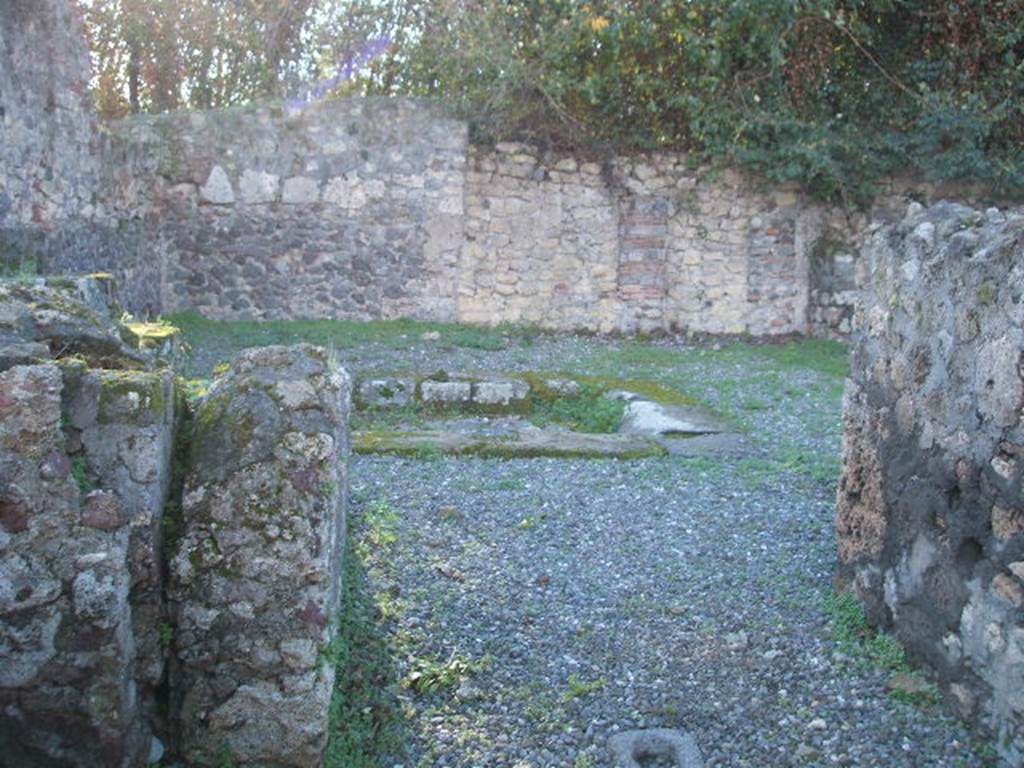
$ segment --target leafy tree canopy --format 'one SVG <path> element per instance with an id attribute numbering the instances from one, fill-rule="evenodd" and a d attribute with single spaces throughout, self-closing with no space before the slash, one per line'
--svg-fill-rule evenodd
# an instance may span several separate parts
<path id="1" fill-rule="evenodd" d="M 750 167 L 776 180 L 796 180 L 820 197 L 864 201 L 884 174 L 910 170 L 930 178 L 981 181 L 998 192 L 1019 195 L 1024 188 L 1024 0 L 486 0 L 81 0 L 90 32 L 96 66 L 95 88 L 100 111 L 107 116 L 188 107 L 207 108 L 293 94 L 307 84 L 328 79 L 333 94 L 390 94 L 437 96 L 470 122 L 476 141 L 520 138 L 554 146 L 609 153 L 661 149 L 684 150 Z M 336 77 L 345 61 L 359 63 L 353 78 Z"/>

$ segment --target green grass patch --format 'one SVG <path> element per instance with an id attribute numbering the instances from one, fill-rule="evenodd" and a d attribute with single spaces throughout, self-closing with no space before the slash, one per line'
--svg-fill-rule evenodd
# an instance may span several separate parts
<path id="1" fill-rule="evenodd" d="M 354 557 L 349 557 L 350 564 L 345 573 L 345 597 L 346 611 L 339 630 L 338 639 L 332 648 L 331 660 L 335 663 L 338 675 L 329 715 L 329 738 L 325 764 L 329 768 L 379 768 L 382 755 L 401 755 L 403 742 L 403 721 L 392 682 L 396 678 L 386 635 L 375 622 L 375 607 L 369 595 L 365 574 Z"/>
<path id="2" fill-rule="evenodd" d="M 788 474 L 794 474 L 806 481 L 821 485 L 831 485 L 837 481 L 840 469 L 840 459 L 837 455 L 816 453 L 811 451 L 793 448 L 783 448 L 775 455 L 767 458 L 757 457 L 748 457 L 739 460 L 736 465 L 736 476 L 753 490 L 763 489 L 774 480 Z"/>
<path id="3" fill-rule="evenodd" d="M 71 460 L 71 475 L 82 494 L 87 494 L 97 489 L 97 485 L 94 482 L 87 458 L 83 455 L 76 455 Z"/>
<path id="4" fill-rule="evenodd" d="M 484 350 L 497 350 L 515 346 L 530 346 L 541 332 L 532 326 L 500 325 L 493 327 L 415 321 L 407 319 L 367 321 L 329 319 L 309 320 L 240 320 L 222 321 L 209 319 L 192 310 L 167 316 L 164 320 L 180 329 L 189 345 L 195 350 L 203 350 L 206 355 L 218 354 L 225 360 L 244 348 L 274 345 L 289 345 L 303 342 L 340 349 L 376 344 L 398 349 L 405 348 L 415 343 L 424 343 Z"/>
<path id="5" fill-rule="evenodd" d="M 445 662 L 439 662 L 424 658 L 413 658 L 410 671 L 402 682 L 403 686 L 421 695 L 428 695 L 456 688 L 464 681 L 485 670 L 489 665 L 489 659 L 470 660 L 454 655 Z"/>
<path id="6" fill-rule="evenodd" d="M 338 671 L 329 714 L 329 737 L 325 763 L 326 768 L 376 768 L 401 762 L 404 752 L 404 721 L 397 695 L 398 675 L 386 618 L 382 616 L 369 582 L 364 561 L 359 557 L 357 544 L 366 532 L 358 523 L 346 555 L 342 583 L 343 612 L 336 637 L 325 655 Z"/>
<path id="7" fill-rule="evenodd" d="M 554 423 L 559 424 L 580 432 L 609 434 L 616 432 L 622 420 L 625 408 L 625 402 L 605 397 L 607 390 L 602 387 L 584 383 L 577 394 L 570 396 L 564 396 L 551 400 L 539 400 L 535 402 L 531 416 L 531 422 L 541 427 Z"/>
<path id="8" fill-rule="evenodd" d="M 754 364 L 755 370 L 766 363 L 778 370 L 801 369 L 812 370 L 831 377 L 845 378 L 849 372 L 848 349 L 846 345 L 837 341 L 814 339 L 801 339 L 779 344 L 736 342 L 727 344 L 718 349 L 702 347 L 677 348 L 633 342 L 597 353 L 589 362 L 596 370 L 651 369 L 669 369 L 701 362 Z"/>
<path id="9" fill-rule="evenodd" d="M 365 514 L 363 520 L 364 530 L 357 543 L 357 554 L 365 559 L 375 555 L 394 546 L 398 542 L 400 515 L 385 501 L 378 501 L 371 505 L 370 509 Z"/>
<path id="10" fill-rule="evenodd" d="M 863 608 L 855 595 L 849 592 L 833 592 L 825 597 L 824 609 L 829 618 L 832 634 L 842 652 L 864 666 L 893 674 L 913 672 L 903 648 L 895 636 L 871 627 Z"/>
<path id="11" fill-rule="evenodd" d="M 849 358 L 847 345 L 837 341 L 814 339 L 802 339 L 779 345 L 738 343 L 728 345 L 718 352 L 713 354 L 725 360 L 743 361 L 752 359 L 769 362 L 779 369 L 799 369 L 812 370 L 827 376 L 843 379 L 849 375 Z"/>

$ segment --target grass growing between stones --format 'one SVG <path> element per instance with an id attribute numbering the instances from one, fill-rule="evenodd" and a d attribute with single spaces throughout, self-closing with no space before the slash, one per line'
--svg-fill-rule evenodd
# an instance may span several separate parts
<path id="1" fill-rule="evenodd" d="M 552 400 L 541 400 L 534 404 L 531 421 L 538 426 L 546 426 L 553 423 L 558 424 L 579 432 L 608 434 L 616 432 L 622 420 L 626 404 L 618 400 L 612 400 L 605 396 L 605 388 L 584 383 L 576 395 L 559 397 Z"/>
<path id="2" fill-rule="evenodd" d="M 370 585 L 366 565 L 358 550 L 371 545 L 370 537 L 385 549 L 394 536 L 390 518 L 385 526 L 368 525 L 364 520 L 354 525 L 345 556 L 342 603 L 343 611 L 337 636 L 328 654 L 338 673 L 330 710 L 329 738 L 325 764 L 326 768 L 373 768 L 399 761 L 404 749 L 404 722 L 396 694 L 398 674 L 395 668 L 389 632 Z M 383 762 L 385 756 L 392 758 L 392 762 Z"/>
<path id="3" fill-rule="evenodd" d="M 903 647 L 893 635 L 876 629 L 871 626 L 863 609 L 855 596 L 850 592 L 839 593 L 833 592 L 825 597 L 825 610 L 830 620 L 832 632 L 841 652 L 863 666 L 890 674 L 889 684 L 890 694 L 894 700 L 920 707 L 928 707 L 939 703 L 941 699 L 938 689 L 915 674 L 907 658 Z"/>
<path id="4" fill-rule="evenodd" d="M 883 671 L 895 673 L 911 671 L 903 649 L 895 637 L 884 632 L 878 631 L 871 626 L 863 609 L 855 596 L 848 592 L 839 593 L 833 592 L 825 597 L 825 610 L 831 622 L 832 633 L 842 652 L 851 657 Z"/>

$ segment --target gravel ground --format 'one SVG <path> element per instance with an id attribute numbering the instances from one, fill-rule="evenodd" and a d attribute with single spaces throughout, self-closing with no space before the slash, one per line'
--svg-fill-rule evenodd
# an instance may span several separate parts
<path id="1" fill-rule="evenodd" d="M 673 340 L 650 344 L 587 337 L 545 336 L 497 350 L 471 349 L 413 335 L 407 343 L 369 343 L 338 350 L 343 365 L 355 374 L 401 371 L 549 371 L 655 380 L 700 400 L 746 432 L 751 448 L 746 456 L 651 459 L 632 461 L 353 458 L 351 531 L 389 642 L 395 684 L 423 662 L 469 661 L 477 671 L 462 682 L 428 695 L 395 686 L 409 753 L 382 757 L 371 765 L 537 768 L 597 768 L 608 765 L 607 740 L 617 729 L 675 727 L 692 733 L 710 766 L 968 767 L 988 764 L 942 707 L 920 708 L 893 700 L 885 688 L 889 675 L 843 654 L 832 639 L 824 604 L 835 568 L 834 495 L 841 431 L 842 355 L 813 345 L 796 346 L 789 357 L 768 346 Z M 198 374 L 232 352 L 225 346 L 194 351 L 192 369 Z"/>
<path id="2" fill-rule="evenodd" d="M 889 699 L 885 676 L 842 656 L 831 640 L 822 606 L 835 564 L 831 490 L 794 473 L 753 476 L 739 463 L 669 459 L 637 461 L 459 460 L 418 461 L 363 457 L 353 462 L 354 536 L 367 536 L 366 522 L 383 501 L 398 514 L 397 540 L 371 555 L 372 589 L 400 601 L 391 625 L 400 675 L 409 671 L 409 658 L 486 660 L 485 667 L 459 688 L 425 696 L 405 692 L 411 753 L 401 759 L 409 766 L 606 766 L 608 735 L 621 728 L 668 727 L 690 731 L 704 752 L 708 766 L 983 766 L 971 751 L 966 733 L 937 708 L 921 709 Z"/>
<path id="3" fill-rule="evenodd" d="M 754 346 L 737 354 L 711 348 L 641 345 L 567 337 L 543 340 L 524 350 L 452 350 L 441 360 L 429 349 L 415 357 L 419 371 L 441 361 L 448 370 L 554 370 L 655 379 L 692 395 L 733 419 L 752 439 L 754 450 L 744 458 L 651 459 L 632 462 L 535 459 L 517 460 L 356 458 L 353 467 L 353 537 L 379 543 L 372 530 L 380 509 L 394 511 L 397 537 L 391 544 L 364 548 L 374 593 L 386 599 L 398 678 L 409 673 L 414 659 L 483 661 L 482 668 L 459 686 L 429 695 L 401 692 L 410 753 L 380 763 L 384 766 L 608 767 L 607 740 L 617 730 L 662 726 L 690 731 L 702 749 L 708 766 L 864 766 L 921 768 L 987 765 L 971 748 L 970 736 L 940 707 L 922 708 L 894 701 L 885 688 L 889 675 L 842 654 L 833 640 L 823 605 L 835 569 L 834 484 L 838 463 L 842 376 L 762 356 Z M 365 353 L 348 355 L 347 366 L 386 371 L 393 361 Z"/>

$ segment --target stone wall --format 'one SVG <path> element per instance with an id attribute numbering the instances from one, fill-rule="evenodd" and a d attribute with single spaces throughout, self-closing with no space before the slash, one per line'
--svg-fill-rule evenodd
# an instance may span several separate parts
<path id="1" fill-rule="evenodd" d="M 114 168 L 111 203 L 149 222 L 160 266 L 161 309 L 166 312 L 195 308 L 212 317 L 288 318 L 337 316 L 363 319 L 406 316 L 440 320 L 455 320 L 455 270 L 461 238 L 461 219 L 467 132 L 465 125 L 439 117 L 430 107 L 409 100 L 367 100 L 333 102 L 290 115 L 269 106 L 197 114 L 181 113 L 120 123 L 110 149 Z"/>
<path id="2" fill-rule="evenodd" d="M 893 629 L 914 658 L 932 668 L 944 692 L 964 717 L 975 719 L 994 735 L 996 745 L 1011 766 L 1024 762 L 1024 374 L 1024 211 L 979 210 L 941 203 L 927 209 L 915 204 L 900 224 L 871 231 L 864 253 L 869 281 L 856 312 L 852 377 L 844 401 L 846 428 L 837 512 L 842 574 L 864 600 L 874 621 Z"/>
<path id="3" fill-rule="evenodd" d="M 114 205 L 108 198 L 117 187 L 113 182 L 109 139 L 96 119 L 87 86 L 91 67 L 79 11 L 72 0 L 6 0 L 0 4 L 0 264 L 0 274 L 62 274 L 107 271 L 118 273 L 121 303 L 145 314 L 160 312 L 160 241 L 151 237 L 152 227 L 144 224 L 134 208 Z"/>
<path id="4" fill-rule="evenodd" d="M 724 333 L 787 333 L 807 330 L 809 256 L 816 218 L 793 190 L 769 190 L 738 174 L 693 167 L 683 155 L 616 160 L 604 165 L 545 155 L 524 145 L 502 144 L 493 150 L 468 149 L 465 125 L 445 119 L 429 103 L 401 100 L 357 100 L 319 104 L 293 116 L 270 107 L 134 119 L 116 126 L 110 165 L 114 170 L 109 202 L 148 221 L 160 262 L 161 310 L 195 309 L 216 318 L 342 317 L 363 319 L 400 317 L 485 323 L 526 322 L 549 328 L 624 332 L 677 329 Z"/>
<path id="5" fill-rule="evenodd" d="M 173 687 L 180 697 L 180 751 L 189 765 L 212 765 L 227 749 L 237 765 L 304 768 L 322 765 L 327 739 L 327 722 L 335 671 L 324 659 L 335 630 L 339 604 L 347 483 L 349 379 L 321 347 L 266 347 L 243 352 L 198 409 L 189 473 L 183 493 L 183 533 L 172 563 L 172 598 L 177 607 Z"/>
<path id="6" fill-rule="evenodd" d="M 122 231 L 109 265 L 128 286 L 123 296 L 149 310 L 196 309 L 212 318 L 410 318 L 478 323 L 532 323 L 548 329 L 623 332 L 676 330 L 696 332 L 846 336 L 859 283 L 857 251 L 870 224 L 887 220 L 909 201 L 908 188 L 892 185 L 869 212 L 856 213 L 812 203 L 796 191 L 727 170 L 708 168 L 678 154 L 612 158 L 601 164 L 506 142 L 489 149 L 468 147 L 466 125 L 444 117 L 435 105 L 413 99 L 325 101 L 292 115 L 271 106 L 131 119 L 115 126 L 105 165 L 111 174 L 104 195 L 108 209 L 129 213 L 133 226 Z M 128 234 L 141 232 L 147 254 L 139 258 L 139 244 L 124 246 Z M 918 187 L 918 193 L 932 197 L 937 190 Z"/>
<path id="7" fill-rule="evenodd" d="M 552 328 L 574 328 L 607 332 L 680 329 L 724 333 L 761 333 L 803 331 L 807 296 L 797 276 L 802 269 L 794 242 L 796 194 L 758 194 L 751 182 L 733 173 L 711 180 L 706 169 L 691 168 L 684 157 L 670 155 L 616 160 L 605 166 L 565 157 L 547 157 L 524 145 L 499 144 L 494 151 L 475 151 L 471 156 L 466 195 L 466 238 L 459 271 L 459 318 L 471 322 L 526 322 Z M 751 291 L 755 274 L 769 279 Z"/>
<path id="8" fill-rule="evenodd" d="M 95 180 L 98 164 L 93 148 L 95 127 L 88 90 L 89 57 L 78 12 L 68 0 L 7 0 L 0 5 L 0 123 L 4 135 L 0 147 L 0 228 L 48 227 L 80 214 L 86 214 L 95 194 Z"/>
<path id="9" fill-rule="evenodd" d="M 76 283 L 0 285 L 0 611 L 0 753 L 14 765 L 133 766 L 144 764 L 159 717 L 155 694 L 163 678 L 166 647 L 159 632 L 164 618 L 160 558 L 162 517 L 169 490 L 170 454 L 178 411 L 171 372 L 141 370 L 145 360 L 124 345 L 108 314 L 109 293 L 101 280 Z M 86 360 L 112 368 L 86 367 Z"/>
<path id="10" fill-rule="evenodd" d="M 107 270 L 117 277 L 119 303 L 141 316 L 193 309 L 215 318 L 339 317 L 357 319 L 412 317 L 425 320 L 535 323 L 548 329 L 629 332 L 667 330 L 726 333 L 848 335 L 854 298 L 864 274 L 856 255 L 870 224 L 905 206 L 908 193 L 932 200 L 937 191 L 921 184 L 893 186 L 870 212 L 858 214 L 812 203 L 793 190 L 728 170 L 705 167 L 680 154 L 607 158 L 598 163 L 509 142 L 490 149 L 468 147 L 466 124 L 447 118 L 439 105 L 407 99 L 329 100 L 300 108 L 264 106 L 140 117 L 97 128 L 85 90 L 88 56 L 72 0 L 11 0 L 0 8 L 0 108 L 5 134 L 0 150 L 0 272 L 38 268 L 50 274 Z"/>
<path id="11" fill-rule="evenodd" d="M 174 371 L 159 367 L 145 327 L 132 324 L 138 349 L 123 343 L 122 328 L 110 318 L 110 280 L 95 278 L 0 282 L 0 659 L 0 764 L 29 768 L 60 766 L 139 768 L 166 750 L 198 766 L 221 760 L 227 747 L 234 766 L 316 766 L 322 763 L 334 670 L 323 660 L 338 614 L 347 485 L 349 383 L 346 374 L 318 347 L 272 348 L 242 354 L 192 419 Z"/>

